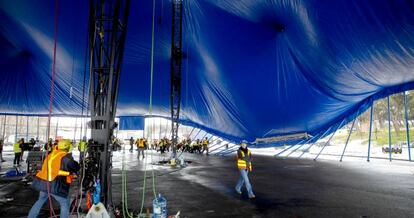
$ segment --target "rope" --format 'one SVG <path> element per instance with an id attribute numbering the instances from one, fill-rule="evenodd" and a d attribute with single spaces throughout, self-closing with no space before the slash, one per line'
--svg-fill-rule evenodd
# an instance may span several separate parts
<path id="1" fill-rule="evenodd" d="M 154 34 L 155 26 L 155 0 L 153 0 L 152 17 L 152 31 L 151 52 L 151 58 L 150 75 L 151 73 L 150 82 L 150 89 L 149 114 L 151 118 L 152 112 L 152 107 L 153 87 L 154 67 L 154 50 L 155 32 Z M 144 178 L 142 190 L 141 208 L 140 209 L 139 216 L 142 214 L 145 201 L 146 182 L 147 168 L 147 158 L 144 158 Z M 155 180 L 154 169 L 152 165 L 152 183 L 154 199 L 156 197 Z M 145 149 L 144 153 L 148 154 L 148 153 Z M 151 153 L 151 162 L 152 160 L 152 151 Z M 152 139 L 152 135 L 151 133 L 151 137 Z"/>
<path id="2" fill-rule="evenodd" d="M 54 85 L 56 70 L 56 61 L 57 43 L 58 23 L 58 0 L 55 0 L 55 6 L 54 27 L 54 40 L 53 57 L 52 70 L 51 87 L 49 103 L 49 110 L 47 127 L 48 129 L 47 136 L 47 140 L 48 138 L 49 140 L 51 128 L 50 130 L 51 117 L 53 109 L 54 89 Z M 56 216 L 55 211 L 54 211 L 51 197 L 50 186 L 50 182 L 47 182 L 47 186 L 48 198 L 49 203 L 50 215 L 51 217 Z M 47 166 L 47 171 L 49 171 L 49 169 Z M 46 159 L 47 161 L 47 156 Z"/>
<path id="3" fill-rule="evenodd" d="M 152 35 L 151 54 L 151 71 L 150 90 L 150 94 L 149 111 L 149 115 L 152 116 L 152 108 L 153 104 L 152 100 L 153 96 L 153 84 L 154 64 L 154 48 L 155 36 L 154 32 L 155 26 L 155 0 L 153 0 L 153 7 L 152 26 Z M 152 165 L 152 179 L 153 193 L 155 199 L 156 197 L 155 178 L 154 173 L 154 169 Z M 154 126 L 155 125 L 152 125 L 151 134 L 151 142 L 152 140 L 152 134 Z M 151 163 L 152 161 L 152 151 L 151 153 Z"/>

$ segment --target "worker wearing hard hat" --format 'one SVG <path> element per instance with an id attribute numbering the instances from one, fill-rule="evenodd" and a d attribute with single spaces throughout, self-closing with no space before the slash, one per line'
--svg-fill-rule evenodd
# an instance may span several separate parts
<path id="1" fill-rule="evenodd" d="M 64 139 L 59 141 L 56 148 L 49 154 L 48 154 L 43 163 L 41 171 L 37 173 L 32 185 L 33 188 L 39 191 L 39 197 L 35 204 L 32 207 L 29 213 L 28 217 L 33 218 L 37 217 L 43 205 L 48 199 L 48 197 L 53 197 L 60 205 L 60 218 L 67 218 L 69 215 L 70 198 L 69 197 L 69 189 L 73 179 L 73 175 L 79 171 L 79 164 L 75 161 L 69 152 L 72 146 L 71 141 Z"/>
<path id="2" fill-rule="evenodd" d="M 237 193 L 242 194 L 241 189 L 244 183 L 248 193 L 248 197 L 251 199 L 255 198 L 248 176 L 248 172 L 250 171 L 251 173 L 252 169 L 252 162 L 251 164 L 252 159 L 250 150 L 248 150 L 247 145 L 247 141 L 243 140 L 240 147 L 237 152 L 237 166 L 239 170 L 240 174 L 240 177 L 235 189 Z"/>

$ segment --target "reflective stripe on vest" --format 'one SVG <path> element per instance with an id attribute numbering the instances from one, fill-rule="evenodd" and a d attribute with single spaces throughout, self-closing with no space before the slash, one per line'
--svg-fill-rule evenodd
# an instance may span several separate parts
<path id="1" fill-rule="evenodd" d="M 81 141 L 79 144 L 79 150 L 80 152 L 84 152 L 87 144 L 85 141 Z"/>
<path id="2" fill-rule="evenodd" d="M 67 152 L 57 150 L 53 150 L 53 152 L 48 155 L 44 161 L 42 167 L 41 171 L 40 171 L 35 175 L 39 178 L 43 180 L 48 181 L 50 182 L 55 180 L 57 176 L 69 176 L 70 172 L 59 169 L 61 168 L 61 163 L 64 156 L 66 156 Z"/>
<path id="3" fill-rule="evenodd" d="M 20 148 L 20 143 L 15 143 L 13 147 L 14 153 L 21 153 L 22 151 L 21 146 Z"/>
<path id="4" fill-rule="evenodd" d="M 242 169 L 243 170 L 247 169 L 247 164 L 245 160 L 244 159 L 245 155 L 243 151 L 241 151 L 241 153 L 242 159 L 239 159 L 237 155 L 238 160 L 237 158 L 237 163 L 238 169 Z M 251 162 L 249 162 L 249 166 L 248 167 L 249 171 L 252 171 L 252 166 Z M 250 158 L 251 154 L 250 150 L 248 150 L 248 151 L 248 155 Z"/>

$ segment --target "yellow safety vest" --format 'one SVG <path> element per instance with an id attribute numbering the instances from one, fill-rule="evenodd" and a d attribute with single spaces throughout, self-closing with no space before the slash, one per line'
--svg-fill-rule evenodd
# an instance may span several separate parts
<path id="1" fill-rule="evenodd" d="M 43 163 L 41 171 L 39 171 L 35 176 L 43 180 L 48 181 L 50 182 L 55 180 L 57 176 L 63 176 L 68 177 L 70 176 L 70 172 L 59 169 L 61 168 L 61 164 L 63 157 L 67 155 L 67 152 L 57 150 L 53 150 L 53 152 L 48 155 L 47 156 Z M 67 180 L 68 182 L 68 178 L 66 178 Z"/>
<path id="2" fill-rule="evenodd" d="M 81 152 L 85 152 L 86 147 L 87 143 L 87 142 L 82 140 L 79 144 L 79 151 Z"/>
<path id="3" fill-rule="evenodd" d="M 20 148 L 20 143 L 16 142 L 18 143 L 15 143 L 13 147 L 14 153 L 21 153 L 22 151 L 21 146 Z"/>
<path id="4" fill-rule="evenodd" d="M 203 145 L 208 145 L 209 143 L 209 141 L 208 140 L 204 140 L 203 143 Z"/>
<path id="5" fill-rule="evenodd" d="M 237 163 L 238 169 L 245 170 L 248 168 L 249 171 L 252 171 L 252 164 L 253 163 L 249 162 L 249 166 L 248 167 L 246 161 L 244 159 L 245 155 L 243 151 L 241 151 L 242 159 L 239 158 L 237 153 Z M 248 154 L 246 154 L 250 157 L 251 157 L 251 153 L 250 150 L 248 150 Z"/>

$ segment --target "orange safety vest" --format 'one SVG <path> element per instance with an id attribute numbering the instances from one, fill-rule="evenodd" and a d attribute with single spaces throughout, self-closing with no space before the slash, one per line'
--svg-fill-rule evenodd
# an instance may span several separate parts
<path id="1" fill-rule="evenodd" d="M 245 170 L 247 169 L 247 164 L 245 160 L 244 159 L 245 155 L 243 151 L 241 151 L 242 158 L 240 159 L 237 154 L 237 163 L 238 169 Z M 253 163 L 249 162 L 248 170 L 251 171 L 252 171 L 252 164 Z M 247 156 L 251 157 L 251 153 L 249 149 L 248 152 Z"/>
<path id="2" fill-rule="evenodd" d="M 41 171 L 39 171 L 35 176 L 43 180 L 51 182 L 55 180 L 57 176 L 65 176 L 66 178 L 66 182 L 70 184 L 72 179 L 70 172 L 59 169 L 61 168 L 61 164 L 62 158 L 66 156 L 67 152 L 63 151 L 55 150 L 53 150 L 46 158 L 43 163 Z"/>

